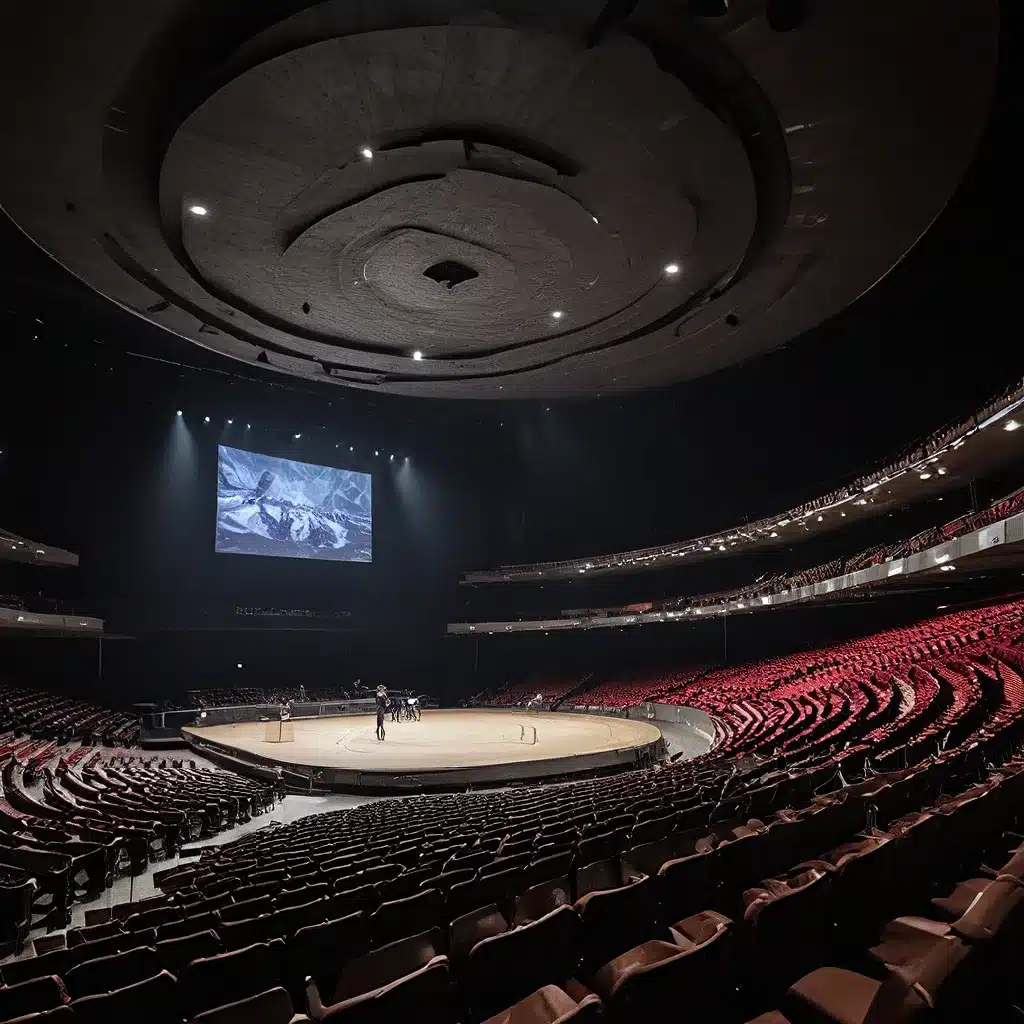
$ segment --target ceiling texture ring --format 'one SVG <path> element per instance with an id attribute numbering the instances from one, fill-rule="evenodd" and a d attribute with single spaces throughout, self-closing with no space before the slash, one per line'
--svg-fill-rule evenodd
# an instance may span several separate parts
<path id="1" fill-rule="evenodd" d="M 113 0 L 85 13 L 71 0 L 55 0 L 43 33 L 32 5 L 5 5 L 0 15 L 0 100 L 12 145 L 0 172 L 0 206 L 32 238 L 82 280 L 131 311 L 204 347 L 300 376 L 412 395 L 468 398 L 581 396 L 637 390 L 692 378 L 771 349 L 839 310 L 889 271 L 947 202 L 973 154 L 991 100 L 998 35 L 995 1 L 908 0 L 898 8 L 871 0 L 845 5 L 806 4 L 804 18 L 789 32 L 773 32 L 760 2 L 737 0 L 723 18 L 697 18 L 678 0 L 646 0 L 614 19 L 604 2 L 385 0 L 235 5 L 219 0 L 168 0 L 142 5 Z M 15 43 L 29 34 L 40 41 L 33 53 Z"/>

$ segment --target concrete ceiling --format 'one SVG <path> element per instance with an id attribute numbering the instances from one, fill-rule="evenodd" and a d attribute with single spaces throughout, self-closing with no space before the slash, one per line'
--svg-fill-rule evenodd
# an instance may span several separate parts
<path id="1" fill-rule="evenodd" d="M 975 151 L 993 89 L 998 31 L 996 0 L 825 3 L 736 0 L 722 18 L 698 18 L 682 0 L 643 0 L 639 3 L 429 0 L 293 0 L 241 5 L 219 0 L 107 0 L 98 6 L 54 0 L 49 5 L 6 4 L 0 12 L 0 100 L 6 153 L 0 165 L 0 204 L 13 221 L 72 273 L 117 303 L 174 333 L 229 356 L 310 378 L 410 395 L 462 398 L 542 398 L 633 391 L 689 379 L 769 350 L 836 312 L 885 275 L 940 213 Z M 793 30 L 777 31 L 779 12 L 796 14 Z"/>

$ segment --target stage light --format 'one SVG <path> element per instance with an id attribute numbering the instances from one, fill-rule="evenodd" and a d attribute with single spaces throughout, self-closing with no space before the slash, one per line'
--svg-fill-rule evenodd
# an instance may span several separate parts
<path id="1" fill-rule="evenodd" d="M 422 361 L 423 357 L 423 353 L 418 350 L 413 352 L 412 358 L 416 361 Z"/>
<path id="2" fill-rule="evenodd" d="M 664 268 L 664 273 L 667 275 L 674 275 L 678 273 L 680 269 L 679 265 L 675 263 L 668 263 Z"/>
<path id="3" fill-rule="evenodd" d="M 373 159 L 374 154 L 372 149 L 368 146 L 365 146 L 360 149 L 360 154 L 364 159 L 368 161 Z"/>
<path id="4" fill-rule="evenodd" d="M 207 208 L 198 204 L 194 204 L 189 207 L 189 212 L 196 216 L 205 217 L 208 212 Z"/>
<path id="5" fill-rule="evenodd" d="M 1004 426 L 1004 431 L 1011 432 L 1017 430 L 1020 426 L 1019 422 L 1011 418 Z"/>
<path id="6" fill-rule="evenodd" d="M 210 418 L 209 416 L 205 416 L 204 419 L 204 423 L 208 423 L 207 424 L 210 422 Z"/>
<path id="7" fill-rule="evenodd" d="M 227 421 L 228 426 L 233 424 L 233 419 L 229 418 Z"/>
<path id="8" fill-rule="evenodd" d="M 300 434 L 302 433 L 296 433 L 292 436 L 297 440 L 300 439 L 302 435 Z"/>
<path id="9" fill-rule="evenodd" d="M 176 415 L 179 417 L 183 416 L 183 411 L 180 409 L 176 411 Z"/>
<path id="10" fill-rule="evenodd" d="M 560 319 L 564 316 L 564 312 L 560 310 L 556 310 L 551 313 L 552 318 L 556 319 Z"/>

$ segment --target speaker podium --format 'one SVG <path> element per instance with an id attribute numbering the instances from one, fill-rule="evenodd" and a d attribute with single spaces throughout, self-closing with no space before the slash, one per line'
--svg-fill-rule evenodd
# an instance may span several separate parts
<path id="1" fill-rule="evenodd" d="M 265 736 L 265 742 L 271 743 L 290 742 L 294 742 L 295 737 L 294 732 L 294 723 L 288 720 L 279 721 L 269 721 L 266 723 Z"/>

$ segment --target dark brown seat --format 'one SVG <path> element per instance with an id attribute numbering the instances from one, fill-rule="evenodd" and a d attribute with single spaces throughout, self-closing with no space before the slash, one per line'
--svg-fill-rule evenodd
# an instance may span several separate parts
<path id="1" fill-rule="evenodd" d="M 7 1021 L 32 1012 L 40 1012 L 62 1006 L 70 1001 L 63 983 L 58 976 L 45 976 L 28 980 L 12 986 L 0 988 L 0 1020 Z"/>
<path id="2" fill-rule="evenodd" d="M 601 967 L 590 980 L 591 987 L 624 1019 L 644 1020 L 682 991 L 687 992 L 689 1010 L 697 1020 L 706 1012 L 711 1020 L 725 1013 L 722 998 L 731 949 L 732 921 L 713 911 L 703 911 L 673 925 L 666 939 L 649 940 L 621 954 Z"/>
<path id="3" fill-rule="evenodd" d="M 451 922 L 449 934 L 449 955 L 457 970 L 467 961 L 471 950 L 482 939 L 505 933 L 509 930 L 509 923 L 497 905 L 492 904 L 462 916 Z"/>
<path id="4" fill-rule="evenodd" d="M 112 991 L 157 975 L 162 970 L 154 947 L 141 947 L 80 963 L 66 973 L 65 982 L 69 993 L 75 1001 L 84 996 Z"/>
<path id="5" fill-rule="evenodd" d="M 176 977 L 180 977 L 189 964 L 194 960 L 214 956 L 223 951 L 222 943 L 215 931 L 209 930 L 158 942 L 155 947 L 161 967 Z"/>
<path id="6" fill-rule="evenodd" d="M 192 961 L 182 975 L 183 1001 L 187 1012 L 192 1015 L 254 995 L 280 983 L 283 943 L 277 940 L 271 943 L 262 943 Z"/>
<path id="7" fill-rule="evenodd" d="M 381 904 L 368 918 L 367 923 L 371 933 L 371 942 L 376 945 L 383 945 L 404 937 L 429 931 L 441 924 L 444 910 L 444 899 L 440 891 L 433 889 L 422 889 L 415 895 Z"/>
<path id="8" fill-rule="evenodd" d="M 306 977 L 311 977 L 321 992 L 334 992 L 342 967 L 364 955 L 370 946 L 364 917 L 360 912 L 338 919 L 327 921 L 321 924 L 301 928 L 286 942 L 284 963 L 285 983 L 295 1005 L 304 1005 Z"/>
<path id="9" fill-rule="evenodd" d="M 163 971 L 151 977 L 106 993 L 99 993 L 74 1000 L 72 1006 L 74 1024 L 178 1024 L 183 1017 L 178 998 L 178 986 L 173 976 Z"/>
<path id="10" fill-rule="evenodd" d="M 488 1018 L 483 1024 L 567 1024 L 572 1021 L 576 1024 L 598 1020 L 601 1015 L 601 1002 L 595 994 L 586 995 L 578 1001 L 557 986 L 548 985 L 532 993 L 512 1006 Z"/>
<path id="11" fill-rule="evenodd" d="M 292 1001 L 284 987 L 276 987 L 247 998 L 206 1011 L 193 1018 L 192 1024 L 298 1024 L 311 1019 L 304 1015 L 296 1015 Z"/>

